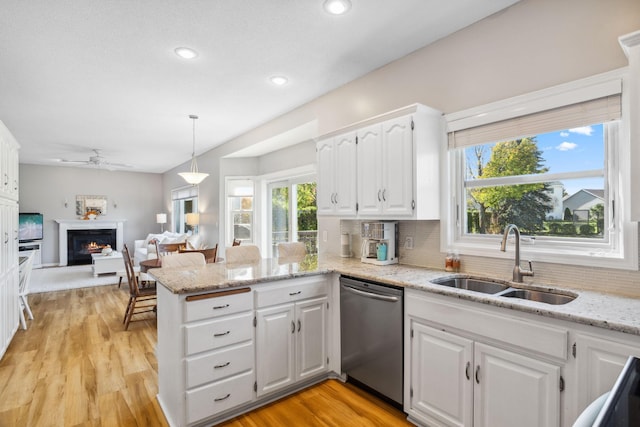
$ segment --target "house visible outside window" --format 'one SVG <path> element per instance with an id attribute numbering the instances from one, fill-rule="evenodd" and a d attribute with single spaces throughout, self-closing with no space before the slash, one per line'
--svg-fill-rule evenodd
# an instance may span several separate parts
<path id="1" fill-rule="evenodd" d="M 506 106 L 493 112 L 495 117 L 507 117 L 498 121 L 483 120 L 484 113 L 473 112 L 465 117 L 449 115 L 449 192 L 446 202 L 448 213 L 443 222 L 442 250 L 454 248 L 471 255 L 505 257 L 498 250 L 498 242 L 507 224 L 517 224 L 522 234 L 521 247 L 533 260 L 584 265 L 616 266 L 620 268 L 637 268 L 637 248 L 637 237 L 632 229 L 635 225 L 623 219 L 624 177 L 628 172 L 622 165 L 629 142 L 623 136 L 621 83 L 619 79 L 558 96 L 548 95 L 548 99 L 581 98 L 580 102 L 562 102 L 557 106 L 540 107 L 540 98 L 518 103 L 505 101 Z M 535 112 L 519 116 L 512 112 L 518 110 Z M 596 93 L 592 99 L 585 99 L 584 93 Z"/>
<path id="2" fill-rule="evenodd" d="M 613 134 L 610 129 L 619 125 L 616 121 L 605 124 L 600 123 L 487 144 L 477 145 L 464 149 L 465 175 L 464 183 L 465 195 L 463 211 L 465 224 L 464 230 L 467 235 L 500 234 L 509 223 L 517 224 L 522 233 L 541 238 L 608 240 L 605 225 L 609 226 L 609 212 L 612 201 L 607 191 L 608 181 L 605 172 L 607 148 L 609 144 L 607 136 Z"/>
<path id="3" fill-rule="evenodd" d="M 226 235 L 228 240 L 226 245 L 231 246 L 234 239 L 247 243 L 254 243 L 254 181 L 251 179 L 235 179 L 229 178 L 226 183 L 227 207 L 227 228 Z"/>
<path id="4" fill-rule="evenodd" d="M 188 186 L 172 190 L 172 201 L 173 205 L 172 220 L 174 232 L 181 233 L 185 233 L 194 232 L 194 226 L 187 224 L 186 215 L 190 213 L 198 213 L 198 186 Z"/>
<path id="5" fill-rule="evenodd" d="M 270 232 L 268 238 L 268 243 L 273 257 L 278 257 L 277 244 L 284 242 L 304 242 L 307 248 L 307 253 L 316 254 L 318 249 L 317 234 L 317 212 L 315 176 L 307 176 L 285 181 L 274 182 L 268 185 L 268 189 L 270 204 Z"/>

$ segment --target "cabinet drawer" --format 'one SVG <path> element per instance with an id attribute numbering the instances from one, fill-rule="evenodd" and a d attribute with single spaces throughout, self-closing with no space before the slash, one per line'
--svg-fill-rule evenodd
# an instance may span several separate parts
<path id="1" fill-rule="evenodd" d="M 256 307 L 263 307 L 310 298 L 327 295 L 328 291 L 326 278 L 323 276 L 314 276 L 305 278 L 288 280 L 277 284 L 259 286 L 255 291 Z"/>
<path id="2" fill-rule="evenodd" d="M 253 302 L 250 288 L 244 288 L 235 290 L 217 292 L 191 296 L 185 300 L 184 321 L 188 322 L 226 315 L 246 311 L 253 309 Z"/>
<path id="3" fill-rule="evenodd" d="M 245 313 L 229 316 L 204 323 L 185 326 L 185 342 L 186 356 L 204 351 L 211 350 L 244 341 L 251 340 L 253 335 L 253 312 L 247 312 Z"/>
<path id="4" fill-rule="evenodd" d="M 192 390 L 186 392 L 186 415 L 188 424 L 207 418 L 244 403 L 251 401 L 253 394 L 254 370 L 216 382 L 198 389 Z"/>
<path id="5" fill-rule="evenodd" d="M 210 382 L 216 381 L 245 371 L 252 370 L 254 365 L 254 349 L 253 342 L 249 341 L 244 343 L 223 349 L 206 355 L 189 358 L 186 362 L 186 384 L 187 388 L 192 388 Z"/>

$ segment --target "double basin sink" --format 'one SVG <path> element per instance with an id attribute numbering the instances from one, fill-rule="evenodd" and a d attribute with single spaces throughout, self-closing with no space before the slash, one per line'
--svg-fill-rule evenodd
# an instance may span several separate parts
<path id="1" fill-rule="evenodd" d="M 508 284 L 503 283 L 486 279 L 480 279 L 464 277 L 446 277 L 433 280 L 430 282 L 438 285 L 461 289 L 508 298 L 513 298 L 538 302 L 554 305 L 561 305 L 573 301 L 576 297 L 572 295 L 547 291 L 516 288 Z"/>

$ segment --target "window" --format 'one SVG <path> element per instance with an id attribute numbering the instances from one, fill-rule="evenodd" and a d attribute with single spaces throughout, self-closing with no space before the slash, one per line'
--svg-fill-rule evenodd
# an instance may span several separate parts
<path id="1" fill-rule="evenodd" d="M 278 257 L 277 244 L 283 242 L 304 242 L 307 248 L 307 252 L 313 254 L 317 253 L 317 215 L 316 192 L 316 181 L 310 177 L 302 177 L 292 180 L 275 182 L 268 185 L 268 189 L 270 204 L 270 232 L 268 238 L 268 243 L 273 257 Z"/>
<path id="2" fill-rule="evenodd" d="M 478 110 L 447 116 L 449 127 L 449 197 L 446 203 L 448 214 L 443 222 L 442 250 L 454 248 L 471 255 L 502 257 L 509 256 L 498 252 L 498 243 L 507 224 L 517 224 L 523 235 L 520 248 L 533 260 L 621 268 L 637 268 L 637 249 L 635 225 L 623 220 L 622 207 L 624 199 L 622 159 L 629 143 L 622 138 L 620 79 L 562 92 L 557 96 L 546 93 L 544 99 L 531 95 L 527 99 L 507 100 L 489 114 L 500 119 L 482 121 L 485 114 Z M 530 114 L 517 116 L 517 111 L 534 111 Z"/>
<path id="3" fill-rule="evenodd" d="M 182 233 L 195 232 L 194 228 L 197 226 L 187 224 L 187 214 L 198 212 L 198 186 L 190 186 L 172 190 L 173 213 L 172 217 L 174 233 Z"/>
<path id="4" fill-rule="evenodd" d="M 250 179 L 228 179 L 226 184 L 227 188 L 226 192 L 227 196 L 227 230 L 226 235 L 228 240 L 227 245 L 231 245 L 234 240 L 239 240 L 246 243 L 254 243 L 254 182 Z"/>

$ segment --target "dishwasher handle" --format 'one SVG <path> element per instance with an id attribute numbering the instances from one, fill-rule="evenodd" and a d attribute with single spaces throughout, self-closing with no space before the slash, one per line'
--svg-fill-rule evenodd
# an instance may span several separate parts
<path id="1" fill-rule="evenodd" d="M 344 284 L 343 283 L 342 288 L 356 294 L 367 297 L 384 301 L 391 302 L 398 302 L 400 298 L 393 296 L 388 296 L 370 292 L 363 291 Z"/>

